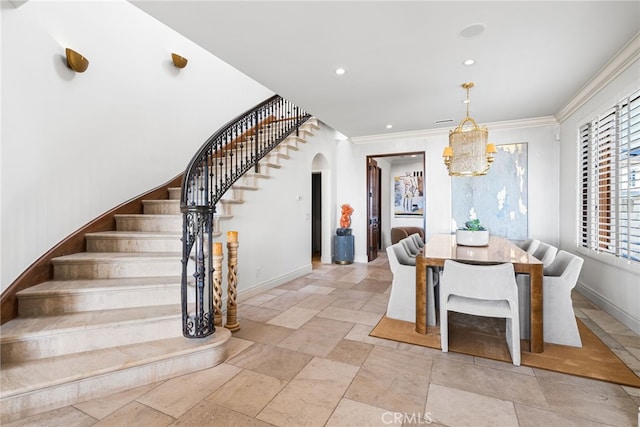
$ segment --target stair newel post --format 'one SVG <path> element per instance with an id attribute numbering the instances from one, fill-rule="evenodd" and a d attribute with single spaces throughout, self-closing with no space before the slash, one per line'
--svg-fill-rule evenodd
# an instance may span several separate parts
<path id="1" fill-rule="evenodd" d="M 227 280 L 228 284 L 227 295 L 227 319 L 225 327 L 233 332 L 239 330 L 240 326 L 237 320 L 237 261 L 238 235 L 237 231 L 230 231 L 227 233 L 228 265 L 228 275 Z"/>
<path id="2" fill-rule="evenodd" d="M 213 254 L 212 258 L 213 262 L 213 290 L 214 314 L 214 327 L 223 327 L 222 314 L 222 270 L 223 250 L 221 242 L 215 242 L 213 245 Z"/>

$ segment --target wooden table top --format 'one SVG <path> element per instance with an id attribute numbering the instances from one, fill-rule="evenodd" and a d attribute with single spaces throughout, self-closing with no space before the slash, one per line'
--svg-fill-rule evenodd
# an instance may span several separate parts
<path id="1" fill-rule="evenodd" d="M 489 236 L 489 246 L 478 247 L 457 245 L 455 234 L 436 234 L 431 237 L 425 245 L 421 255 L 433 262 L 441 260 L 443 264 L 446 259 L 465 261 L 472 263 L 511 263 L 515 265 L 540 264 L 542 263 L 531 255 L 517 246 L 507 239 L 496 236 Z"/>

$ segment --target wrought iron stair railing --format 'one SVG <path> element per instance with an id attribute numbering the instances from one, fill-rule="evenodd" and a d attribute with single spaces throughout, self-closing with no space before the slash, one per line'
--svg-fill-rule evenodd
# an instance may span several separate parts
<path id="1" fill-rule="evenodd" d="M 181 288 L 183 335 L 189 338 L 202 338 L 214 333 L 213 275 L 214 271 L 211 254 L 212 250 L 216 205 L 236 181 L 253 168 L 259 173 L 259 162 L 282 141 L 294 132 L 298 134 L 300 127 L 311 115 L 279 96 L 275 95 L 225 125 L 205 142 L 186 168 L 181 189 L 181 210 L 183 217 L 182 246 L 182 284 Z M 189 280 L 188 275 L 194 276 L 194 281 Z"/>

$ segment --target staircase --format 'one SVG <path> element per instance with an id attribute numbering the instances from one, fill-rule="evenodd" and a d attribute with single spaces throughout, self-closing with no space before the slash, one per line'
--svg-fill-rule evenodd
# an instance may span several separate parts
<path id="1" fill-rule="evenodd" d="M 132 388 L 215 366 L 226 360 L 226 344 L 232 333 L 222 327 L 206 338 L 190 339 L 182 337 L 181 296 L 182 215 L 180 209 L 181 188 L 169 188 L 166 200 L 144 200 L 144 214 L 116 215 L 116 231 L 86 234 L 87 251 L 52 259 L 53 279 L 17 293 L 20 316 L 0 326 L 1 375 L 0 406 L 0 424 Z M 259 172 L 251 171 L 244 174 L 218 202 L 217 219 L 223 221 L 233 219 L 233 205 L 245 202 L 246 193 L 259 190 L 259 180 L 270 178 L 270 170 L 275 170 L 318 129 L 317 121 L 311 119 L 300 128 L 298 136 L 289 135 L 267 156 L 260 160 Z M 219 226 L 212 236 L 221 236 Z"/>

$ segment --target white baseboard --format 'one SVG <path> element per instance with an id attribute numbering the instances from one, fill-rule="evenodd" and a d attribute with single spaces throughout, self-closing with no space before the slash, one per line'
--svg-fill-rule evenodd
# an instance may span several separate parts
<path id="1" fill-rule="evenodd" d="M 245 300 L 265 291 L 281 285 L 311 272 L 312 270 L 312 264 L 308 264 L 300 268 L 267 281 L 256 285 L 248 289 L 245 289 L 238 292 L 238 302 Z M 226 307 L 226 300 L 223 306 Z"/>
<path id="2" fill-rule="evenodd" d="M 632 330 L 636 333 L 640 335 L 640 319 L 635 318 L 612 303 L 607 299 L 598 293 L 578 282 L 576 285 L 576 289 L 580 294 L 584 296 L 593 303 Z"/>

